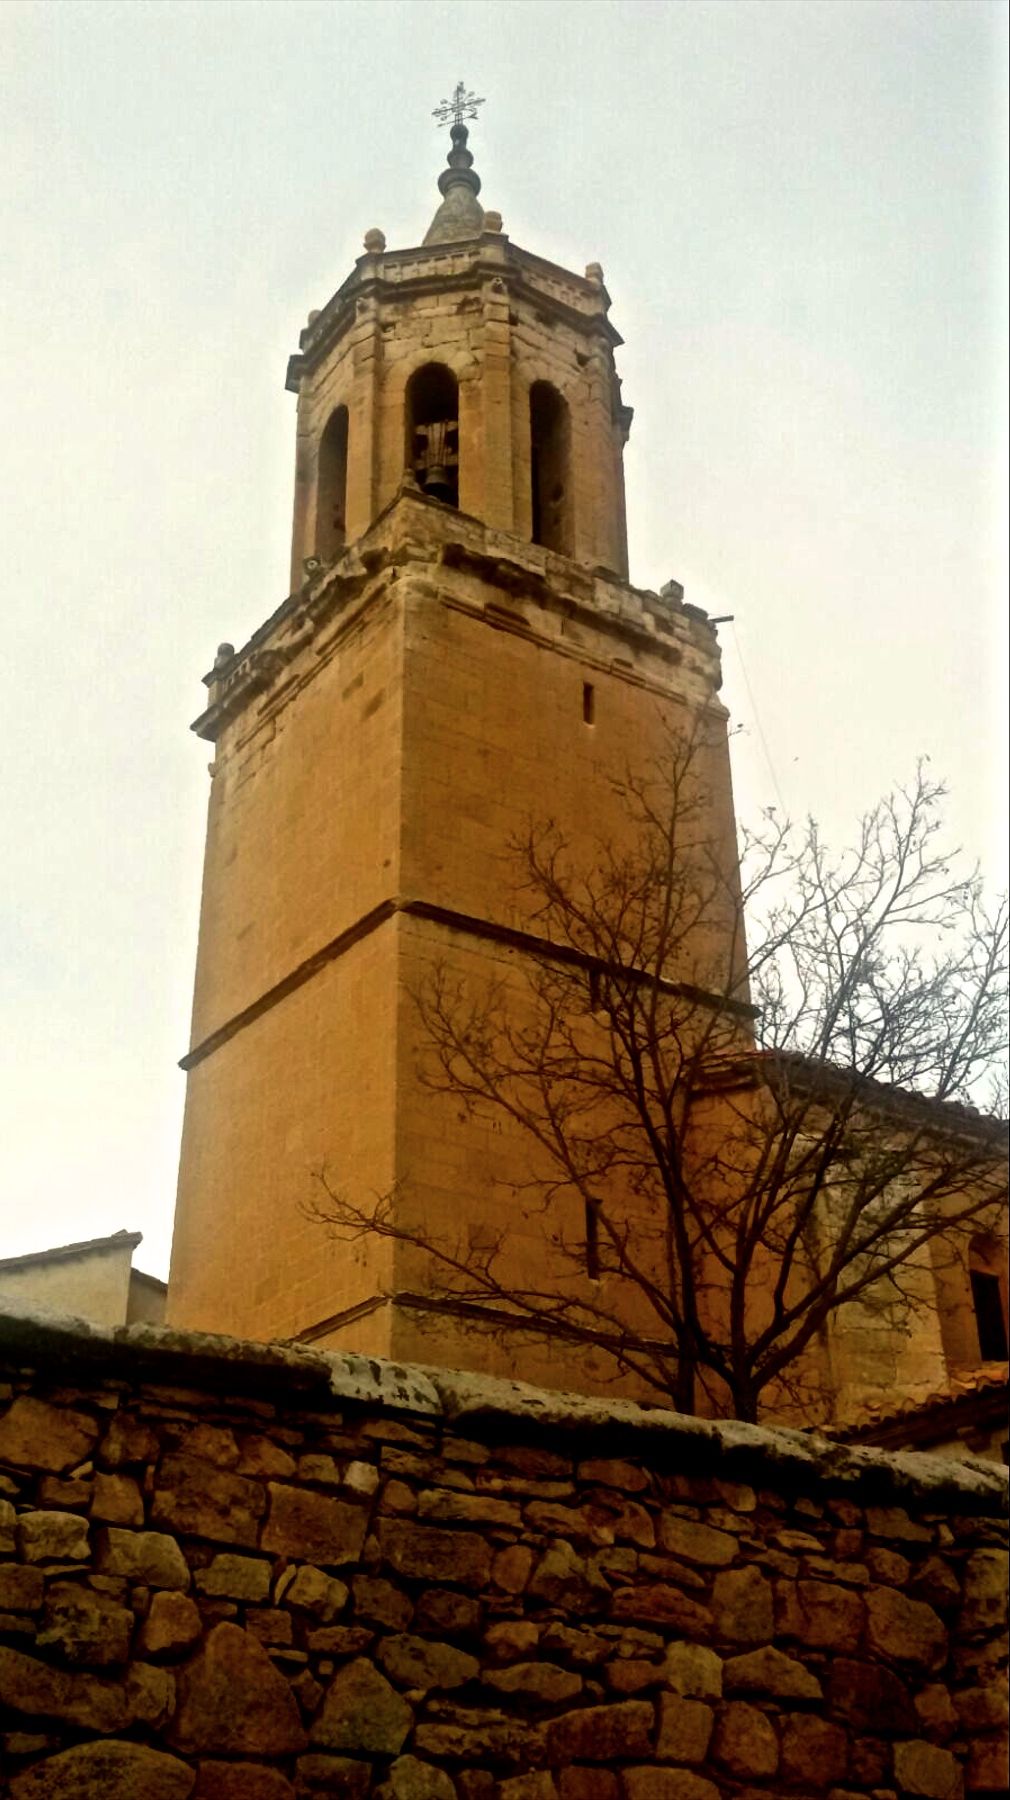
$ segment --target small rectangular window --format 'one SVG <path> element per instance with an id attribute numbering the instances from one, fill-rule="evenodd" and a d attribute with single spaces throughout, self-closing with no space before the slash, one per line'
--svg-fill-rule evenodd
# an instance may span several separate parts
<path id="1" fill-rule="evenodd" d="M 980 1351 L 982 1361 L 1005 1361 L 1008 1357 L 1008 1340 L 998 1276 L 972 1269 L 970 1276 Z"/>
<path id="2" fill-rule="evenodd" d="M 593 725 L 595 720 L 595 693 L 593 684 L 586 682 L 583 686 L 583 719 L 586 724 Z"/>

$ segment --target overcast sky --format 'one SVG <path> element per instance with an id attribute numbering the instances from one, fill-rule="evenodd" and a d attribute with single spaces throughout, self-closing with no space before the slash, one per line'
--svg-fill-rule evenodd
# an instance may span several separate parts
<path id="1" fill-rule="evenodd" d="M 217 642 L 242 642 L 287 593 L 295 405 L 282 383 L 301 325 L 348 273 L 368 227 L 380 225 L 392 246 L 418 243 L 434 210 L 447 141 L 429 115 L 460 76 L 488 101 L 471 139 L 484 192 L 516 242 L 576 269 L 601 261 L 623 337 L 620 368 L 636 417 L 627 459 L 632 580 L 649 587 L 676 576 L 694 601 L 736 621 L 722 630 L 741 815 L 767 802 L 820 816 L 834 836 L 925 753 L 950 783 L 951 833 L 1004 879 L 1003 417 L 1006 8 L 983 0 L 494 0 L 24 4 L 5 0 L 0 15 L 8 137 L 2 149 L 4 722 L 4 1050 L 0 1257 L 126 1227 L 145 1232 L 139 1265 L 167 1272 L 197 919 L 209 748 L 188 734 Z"/>

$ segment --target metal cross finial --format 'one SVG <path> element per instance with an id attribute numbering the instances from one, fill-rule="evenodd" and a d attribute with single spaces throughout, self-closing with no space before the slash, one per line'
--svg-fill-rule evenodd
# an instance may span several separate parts
<path id="1" fill-rule="evenodd" d="M 467 92 L 465 84 L 461 79 L 457 84 L 450 100 L 444 100 L 433 111 L 432 115 L 441 126 L 451 119 L 455 125 L 460 126 L 466 118 L 476 118 L 479 106 L 485 103 L 483 98 Z"/>

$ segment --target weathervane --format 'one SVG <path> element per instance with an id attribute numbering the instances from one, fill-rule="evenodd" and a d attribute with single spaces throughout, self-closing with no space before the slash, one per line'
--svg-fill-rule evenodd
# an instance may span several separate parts
<path id="1" fill-rule="evenodd" d="M 485 103 L 484 99 L 466 91 L 465 84 L 461 79 L 457 84 L 450 100 L 443 100 L 433 111 L 432 117 L 441 125 L 447 124 L 451 118 L 456 127 L 462 125 L 466 118 L 476 118 L 479 106 Z"/>

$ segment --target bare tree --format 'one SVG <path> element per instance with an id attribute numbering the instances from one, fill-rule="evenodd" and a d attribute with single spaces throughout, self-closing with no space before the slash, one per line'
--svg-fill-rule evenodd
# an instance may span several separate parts
<path id="1" fill-rule="evenodd" d="M 433 1285 L 458 1314 L 606 1350 L 616 1371 L 687 1412 L 703 1405 L 750 1420 L 788 1396 L 796 1408 L 822 1398 L 828 1328 L 858 1306 L 888 1307 L 897 1318 L 933 1299 L 926 1269 L 963 1259 L 968 1241 L 1006 1215 L 1005 1125 L 977 1104 L 1006 1047 L 1007 905 L 987 912 L 977 873 L 964 873 L 940 848 L 942 788 L 924 770 L 865 815 L 852 849 L 832 855 L 812 820 L 799 829 L 770 815 L 743 840 L 741 861 L 719 828 L 705 777 L 705 719 L 690 738 L 672 738 L 662 765 L 626 778 L 619 791 L 628 834 L 620 845 L 600 845 L 587 868 L 552 822 L 538 824 L 513 848 L 517 883 L 536 938 L 519 974 L 477 988 L 442 966 L 415 996 L 428 1054 L 427 1083 L 471 1113 L 510 1121 L 511 1141 L 526 1145 L 513 1185 L 526 1210 L 538 1208 L 545 1256 L 533 1271 L 510 1253 L 508 1227 L 471 1241 L 465 1231 L 440 1235 L 416 1217 L 401 1190 L 360 1205 L 324 1170 L 312 1211 L 338 1238 L 387 1237 L 426 1253 Z"/>

